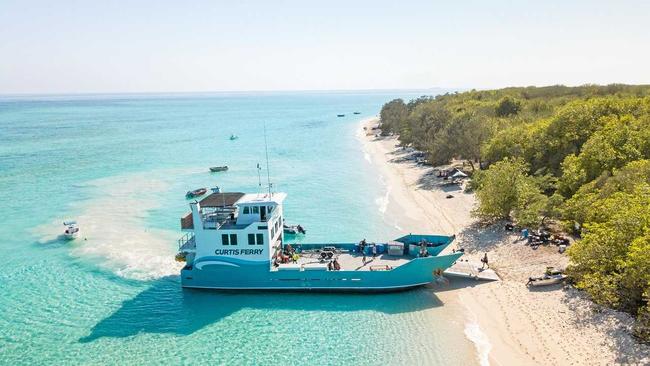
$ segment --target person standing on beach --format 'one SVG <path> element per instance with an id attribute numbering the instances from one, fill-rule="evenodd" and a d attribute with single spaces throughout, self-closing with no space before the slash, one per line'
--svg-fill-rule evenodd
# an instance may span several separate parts
<path id="1" fill-rule="evenodd" d="M 376 258 L 377 252 L 376 244 L 375 246 L 373 243 L 371 250 L 372 248 L 372 257 L 373 259 Z"/>
<path id="2" fill-rule="evenodd" d="M 486 265 L 489 270 L 489 266 L 487 253 L 485 253 L 483 259 L 482 257 L 481 261 L 483 264 L 481 268 L 482 269 L 484 269 Z"/>

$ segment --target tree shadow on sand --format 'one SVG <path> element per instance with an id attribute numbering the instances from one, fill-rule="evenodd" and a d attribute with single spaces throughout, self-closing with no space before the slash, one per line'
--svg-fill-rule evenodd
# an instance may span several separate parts
<path id="1" fill-rule="evenodd" d="M 630 315 L 602 307 L 592 303 L 584 292 L 570 286 L 566 286 L 563 290 L 564 294 L 563 302 L 568 306 L 575 315 L 574 324 L 579 328 L 592 328 L 603 329 L 608 336 L 607 338 L 610 347 L 616 355 L 616 364 L 626 364 L 635 365 L 648 364 L 650 357 L 650 347 L 640 343 L 631 335 L 631 326 L 633 321 Z"/>
<path id="2" fill-rule="evenodd" d="M 504 237 L 503 230 L 503 225 L 499 224 L 487 225 L 479 223 L 473 223 L 462 230 L 457 236 L 457 241 L 461 247 L 471 252 L 486 252 L 494 250 L 502 243 Z"/>
<path id="3" fill-rule="evenodd" d="M 264 292 L 228 293 L 206 290 L 182 289 L 179 276 L 170 276 L 154 281 L 149 288 L 123 303 L 115 312 L 95 325 L 89 335 L 80 339 L 82 343 L 90 342 L 103 337 L 128 337 L 141 333 L 170 333 L 180 335 L 189 335 L 244 308 L 276 310 L 347 312 L 372 310 L 389 314 L 410 313 L 444 305 L 430 287 L 403 292 L 380 294 L 295 293 L 291 292 L 276 293 Z"/>

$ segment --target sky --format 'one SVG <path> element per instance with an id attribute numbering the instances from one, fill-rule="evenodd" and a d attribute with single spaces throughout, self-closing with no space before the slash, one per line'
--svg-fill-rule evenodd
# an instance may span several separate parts
<path id="1" fill-rule="evenodd" d="M 17 94 L 226 91 L 470 88 L 563 84 L 568 85 L 620 83 L 650 84 L 650 1 L 554 1 L 472 1 L 348 0 L 308 1 L 134 0 L 130 1 L 0 0 L 0 94 Z"/>

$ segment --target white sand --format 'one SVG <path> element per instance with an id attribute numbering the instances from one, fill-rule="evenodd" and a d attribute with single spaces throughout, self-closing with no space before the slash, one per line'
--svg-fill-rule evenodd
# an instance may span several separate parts
<path id="1" fill-rule="evenodd" d="M 456 246 L 467 249 L 466 257 L 476 260 L 487 251 L 491 266 L 504 279 L 499 282 L 478 282 L 471 280 L 451 279 L 451 291 L 440 292 L 440 299 L 460 301 L 467 310 L 465 315 L 467 319 L 466 335 L 476 346 L 480 364 L 507 365 L 583 365 L 650 364 L 650 347 L 638 344 L 630 334 L 632 319 L 628 315 L 599 307 L 587 300 L 582 292 L 568 287 L 556 286 L 530 290 L 524 285 L 528 277 L 541 274 L 547 266 L 565 267 L 568 261 L 567 257 L 558 253 L 555 247 L 540 247 L 536 251 L 516 240 L 516 234 L 506 234 L 502 225 L 481 228 L 469 214 L 475 203 L 474 195 L 442 186 L 442 180 L 436 177 L 432 167 L 422 167 L 404 158 L 407 154 L 396 146 L 398 141 L 394 137 L 378 138 L 366 133 L 378 120 L 374 118 L 362 122 L 360 133 L 367 159 L 376 167 L 381 178 L 388 187 L 385 216 L 387 221 L 404 232 L 457 234 Z M 454 198 L 446 198 L 450 193 Z"/>

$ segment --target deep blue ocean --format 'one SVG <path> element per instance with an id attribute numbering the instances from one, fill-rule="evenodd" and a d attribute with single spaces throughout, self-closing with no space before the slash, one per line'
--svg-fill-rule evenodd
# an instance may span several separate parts
<path id="1" fill-rule="evenodd" d="M 387 295 L 224 293 L 181 289 L 178 276 L 179 264 L 175 262 L 176 240 L 181 236 L 179 218 L 190 209 L 183 194 L 192 188 L 220 186 L 224 191 L 258 191 L 257 163 L 263 167 L 262 176 L 266 176 L 264 129 L 266 125 L 271 180 L 275 191 L 286 191 L 285 218 L 308 228 L 306 242 L 388 240 L 403 234 L 385 221 L 378 204 L 385 191 L 370 163 L 365 160 L 359 138 L 360 120 L 377 115 L 383 103 L 399 96 L 407 100 L 427 93 L 423 91 L 341 92 L 47 96 L 0 97 L 0 248 L 2 268 L 0 275 L 0 364 L 170 364 L 331 365 L 476 364 L 474 349 L 463 333 L 464 321 L 429 288 Z M 60 239 L 65 219 L 77 219 L 82 229 L 82 237 L 70 242 Z M 208 166 L 229 165 L 228 173 L 209 173 Z M 240 137 L 231 142 L 231 133 Z"/>

